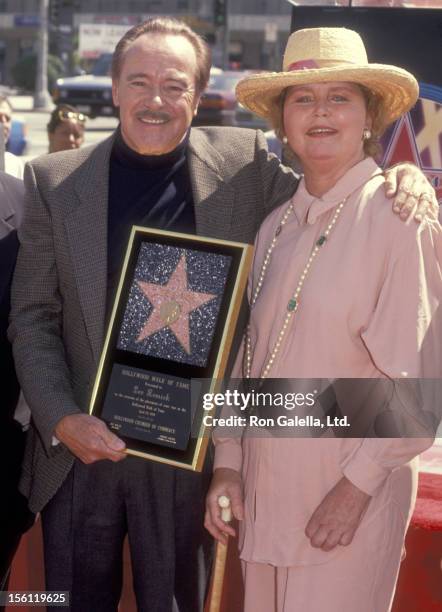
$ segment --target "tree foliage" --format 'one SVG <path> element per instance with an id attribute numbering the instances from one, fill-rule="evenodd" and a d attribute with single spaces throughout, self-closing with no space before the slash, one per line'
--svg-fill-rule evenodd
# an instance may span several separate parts
<path id="1" fill-rule="evenodd" d="M 31 55 L 26 55 L 18 61 L 12 69 L 12 74 L 15 86 L 21 89 L 32 93 L 35 89 L 37 65 L 37 56 L 33 54 Z M 50 91 L 52 91 L 56 83 L 57 78 L 62 77 L 64 70 L 64 65 L 60 58 L 53 55 L 48 55 L 48 68 L 47 72 L 48 78 L 48 87 Z"/>

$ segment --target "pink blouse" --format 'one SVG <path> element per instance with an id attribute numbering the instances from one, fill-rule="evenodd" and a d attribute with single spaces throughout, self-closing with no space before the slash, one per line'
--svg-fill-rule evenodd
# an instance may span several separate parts
<path id="1" fill-rule="evenodd" d="M 442 229 L 438 222 L 428 219 L 418 225 L 413 219 L 404 223 L 394 214 L 384 192 L 384 178 L 373 160 L 369 158 L 356 165 L 323 197 L 315 198 L 308 193 L 302 180 L 293 198 L 294 209 L 281 233 L 269 264 L 261 293 L 251 313 L 252 377 L 259 378 L 272 350 L 286 314 L 286 309 L 314 245 L 329 223 L 339 203 L 344 197 L 348 198 L 335 226 L 312 266 L 301 293 L 297 311 L 293 317 L 269 376 L 273 378 L 395 378 L 442 377 L 441 324 L 442 272 Z M 358 532 L 358 537 L 369 537 L 370 529 L 381 528 L 385 517 L 402 532 L 412 509 L 416 485 L 416 461 L 409 462 L 432 443 L 428 438 L 397 439 L 313 438 L 257 436 L 248 428 L 238 437 L 226 437 L 220 427 L 213 436 L 216 447 L 215 468 L 228 467 L 242 472 L 245 490 L 245 518 L 240 529 L 241 557 L 245 560 L 284 566 L 325 563 L 340 553 L 341 547 L 327 553 L 312 547 L 304 532 L 307 522 L 318 504 L 343 475 L 373 497 Z M 287 208 L 287 202 L 264 221 L 256 240 L 254 265 L 249 280 L 249 296 L 254 290 L 267 249 Z M 232 376 L 241 377 L 241 354 Z"/>

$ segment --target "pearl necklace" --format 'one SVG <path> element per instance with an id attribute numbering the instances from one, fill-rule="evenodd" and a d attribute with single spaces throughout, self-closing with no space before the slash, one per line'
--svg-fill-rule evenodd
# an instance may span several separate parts
<path id="1" fill-rule="evenodd" d="M 306 279 L 311 269 L 311 267 L 321 248 L 326 242 L 349 196 L 346 196 L 338 205 L 332 218 L 326 229 L 316 242 L 300 277 L 295 290 L 287 305 L 287 313 L 269 358 L 261 374 L 261 378 L 267 378 L 279 351 L 285 334 L 288 328 L 289 324 L 299 305 L 299 297 Z M 276 246 L 278 237 L 291 214 L 294 212 L 294 207 L 291 201 L 276 230 L 271 243 L 267 250 L 261 269 L 255 290 L 251 298 L 250 309 L 254 307 L 260 294 L 272 253 Z M 252 351 L 250 333 L 250 324 L 247 325 L 244 340 L 245 346 L 243 366 L 244 378 L 250 378 L 252 362 Z"/>

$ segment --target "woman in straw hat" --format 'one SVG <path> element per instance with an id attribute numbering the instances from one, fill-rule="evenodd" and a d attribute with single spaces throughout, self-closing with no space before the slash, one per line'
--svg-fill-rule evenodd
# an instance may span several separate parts
<path id="1" fill-rule="evenodd" d="M 250 322 L 236 367 L 237 378 L 335 379 L 349 378 L 382 380 L 441 376 L 440 333 L 440 303 L 442 295 L 442 228 L 433 218 L 403 226 L 385 203 L 384 179 L 372 156 L 378 139 L 387 126 L 413 106 L 419 94 L 416 79 L 402 68 L 368 63 L 363 43 L 358 34 L 343 28 L 320 28 L 298 31 L 289 37 L 282 72 L 248 77 L 237 86 L 238 99 L 244 106 L 272 121 L 302 163 L 304 174 L 294 198 L 269 215 L 257 236 L 254 264 L 249 284 Z M 207 500 L 206 527 L 220 541 L 235 531 L 219 519 L 218 496 L 230 496 L 234 515 L 240 520 L 240 546 L 245 584 L 245 610 L 256 612 L 323 612 L 384 612 L 390 610 L 407 528 L 415 500 L 417 476 L 415 457 L 431 444 L 431 438 L 396 438 L 344 437 L 337 426 L 310 437 L 276 437 L 254 435 L 250 422 L 241 435 L 228 436 L 220 426 L 215 433 L 215 473 Z"/>

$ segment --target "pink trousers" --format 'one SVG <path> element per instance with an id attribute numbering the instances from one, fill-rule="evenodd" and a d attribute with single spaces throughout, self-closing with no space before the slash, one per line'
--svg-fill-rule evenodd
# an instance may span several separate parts
<path id="1" fill-rule="evenodd" d="M 401 557 L 401 550 L 396 547 L 380 548 L 377 555 L 372 551 L 357 550 L 351 545 L 342 549 L 342 554 L 334 558 L 331 562 L 318 565 L 287 567 L 277 567 L 267 564 L 241 561 L 245 588 L 244 612 L 387 612 L 391 609 Z"/>

